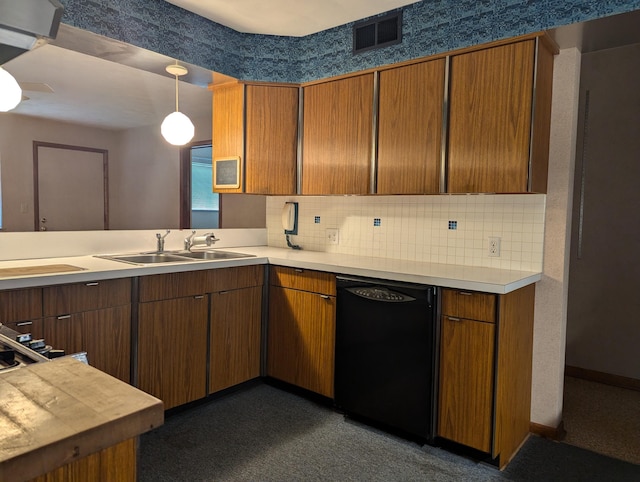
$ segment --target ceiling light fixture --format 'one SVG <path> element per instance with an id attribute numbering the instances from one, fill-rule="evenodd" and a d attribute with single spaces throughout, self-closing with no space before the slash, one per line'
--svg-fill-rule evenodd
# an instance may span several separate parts
<path id="1" fill-rule="evenodd" d="M 184 114 L 179 112 L 178 97 L 178 77 L 187 74 L 188 70 L 184 67 L 177 64 L 166 66 L 166 71 L 175 77 L 175 87 L 176 111 L 166 116 L 161 126 L 161 132 L 166 141 L 173 145 L 180 146 L 184 145 L 190 141 L 194 136 L 194 126 L 190 119 Z"/>
<path id="2" fill-rule="evenodd" d="M 0 68 L 0 112 L 7 112 L 15 108 L 19 104 L 22 99 L 22 90 L 13 76 L 1 67 Z"/>

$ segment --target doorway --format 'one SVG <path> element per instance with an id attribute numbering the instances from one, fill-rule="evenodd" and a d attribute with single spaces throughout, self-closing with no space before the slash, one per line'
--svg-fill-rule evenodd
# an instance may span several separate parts
<path id="1" fill-rule="evenodd" d="M 103 149 L 33 141 L 34 203 L 34 231 L 72 231 L 109 229 L 108 200 L 108 151 Z"/>
<path id="2" fill-rule="evenodd" d="M 181 190 L 180 229 L 203 229 L 218 228 L 220 224 L 220 203 L 219 194 L 213 192 L 212 185 L 212 144 L 210 140 L 191 143 L 181 149 Z"/>

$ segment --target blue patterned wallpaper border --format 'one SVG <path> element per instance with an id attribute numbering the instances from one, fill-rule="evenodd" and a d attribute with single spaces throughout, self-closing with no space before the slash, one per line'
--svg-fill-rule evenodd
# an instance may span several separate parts
<path id="1" fill-rule="evenodd" d="M 423 0 L 403 8 L 403 42 L 383 49 L 352 55 L 352 23 L 347 24 L 304 37 L 290 37 L 244 34 L 210 21 L 162 0 L 61 0 L 65 8 L 63 23 L 128 43 L 244 80 L 280 82 L 304 82 L 357 71 L 547 29 L 640 9 L 640 0 L 461 0 Z"/>

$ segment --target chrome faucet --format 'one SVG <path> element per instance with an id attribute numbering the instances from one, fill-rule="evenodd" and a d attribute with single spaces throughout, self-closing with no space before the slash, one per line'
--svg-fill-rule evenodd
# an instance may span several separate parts
<path id="1" fill-rule="evenodd" d="M 165 234 L 161 236 L 161 233 L 156 233 L 157 243 L 157 253 L 163 253 L 164 251 L 165 238 L 170 232 L 171 231 L 167 229 Z"/>
<path id="2" fill-rule="evenodd" d="M 193 245 L 193 239 L 195 235 L 196 231 L 197 230 L 193 230 L 189 236 L 184 239 L 184 250 L 186 251 L 190 251 L 190 250 Z"/>

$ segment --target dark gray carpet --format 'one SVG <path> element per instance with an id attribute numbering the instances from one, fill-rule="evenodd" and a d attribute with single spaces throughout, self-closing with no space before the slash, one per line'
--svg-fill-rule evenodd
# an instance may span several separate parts
<path id="1" fill-rule="evenodd" d="M 139 468 L 139 481 L 428 481 L 623 481 L 640 480 L 640 466 L 620 461 L 564 444 L 531 437 L 504 472 L 435 447 L 419 445 L 349 420 L 330 409 L 298 396 L 263 383 L 169 416 L 163 426 L 141 437 Z"/>

